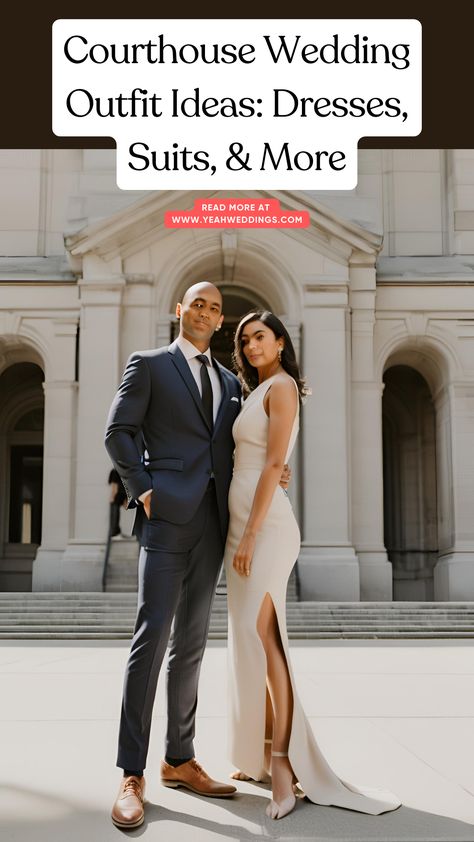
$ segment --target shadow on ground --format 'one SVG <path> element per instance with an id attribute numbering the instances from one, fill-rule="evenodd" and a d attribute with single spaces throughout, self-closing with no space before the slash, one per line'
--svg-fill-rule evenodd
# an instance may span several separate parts
<path id="1" fill-rule="evenodd" d="M 112 825 L 109 815 L 110 805 L 104 805 L 104 812 L 82 808 L 76 803 L 55 797 L 45 790 L 22 789 L 5 785 L 1 787 L 0 811 L 1 837 L 6 842 L 82 842 L 108 842 L 122 837 L 131 838 L 146 836 L 151 840 L 158 839 L 164 842 L 202 842 L 219 838 L 249 842 L 265 838 L 295 842 L 310 839 L 316 842 L 474 842 L 474 825 L 405 807 L 381 816 L 369 816 L 338 808 L 317 806 L 301 799 L 292 815 L 276 822 L 266 818 L 264 812 L 269 794 L 260 787 L 257 794 L 239 794 L 235 799 L 205 800 L 191 794 L 176 793 L 176 810 L 147 801 L 145 823 L 135 831 L 121 831 Z M 196 801 L 196 814 L 192 810 L 192 801 Z"/>

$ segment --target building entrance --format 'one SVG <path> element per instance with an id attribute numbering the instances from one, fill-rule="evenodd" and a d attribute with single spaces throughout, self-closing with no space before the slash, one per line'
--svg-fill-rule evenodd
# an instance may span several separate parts
<path id="1" fill-rule="evenodd" d="M 31 590 L 33 564 L 37 549 L 41 542 L 43 482 L 44 395 L 42 386 L 43 372 L 38 365 L 26 361 L 9 366 L 0 377 L 0 591 L 26 591 Z"/>
<path id="2" fill-rule="evenodd" d="M 395 600 L 430 601 L 434 599 L 433 580 L 433 569 L 438 559 L 436 427 L 435 411 L 429 387 L 425 379 L 414 369 L 405 365 L 395 365 L 387 370 L 384 376 L 385 387 L 383 397 L 384 540 L 388 556 L 393 565 L 393 596 Z"/>

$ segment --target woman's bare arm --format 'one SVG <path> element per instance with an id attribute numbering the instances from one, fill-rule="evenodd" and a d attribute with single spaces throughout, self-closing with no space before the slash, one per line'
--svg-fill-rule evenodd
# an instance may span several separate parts
<path id="1" fill-rule="evenodd" d="M 298 398 L 294 384 L 289 377 L 284 376 L 273 383 L 269 389 L 267 395 L 269 422 L 266 461 L 258 482 L 247 524 L 239 546 L 234 556 L 233 565 L 237 572 L 243 575 L 249 575 L 251 562 L 254 550 L 256 536 L 263 524 L 272 500 L 277 485 L 279 484 L 297 409 Z"/>

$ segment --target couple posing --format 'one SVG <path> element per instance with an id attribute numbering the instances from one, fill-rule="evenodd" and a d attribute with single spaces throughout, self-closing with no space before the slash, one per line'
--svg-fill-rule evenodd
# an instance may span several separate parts
<path id="1" fill-rule="evenodd" d="M 274 820 L 292 811 L 302 790 L 311 801 L 376 814 L 397 808 L 400 802 L 388 792 L 359 790 L 337 778 L 319 749 L 297 696 L 289 658 L 285 613 L 287 579 L 300 550 L 300 533 L 285 491 L 285 468 L 298 434 L 300 401 L 305 392 L 288 332 L 274 315 L 259 311 L 243 317 L 236 331 L 234 356 L 239 379 L 211 358 L 208 345 L 223 321 L 221 293 L 214 285 L 203 281 L 187 290 L 176 312 L 180 322 L 179 338 L 167 348 L 132 354 L 110 411 L 106 434 L 106 448 L 124 484 L 130 506 L 138 506 L 134 530 L 140 541 L 138 612 L 124 683 L 117 764 L 124 771 L 119 793 L 112 810 L 112 821 L 120 828 L 137 828 L 144 820 L 145 767 L 157 680 L 174 620 L 167 670 L 168 715 L 165 754 L 161 767 L 161 782 L 168 787 L 183 786 L 203 796 L 222 797 L 234 795 L 236 787 L 213 780 L 195 759 L 193 744 L 199 673 L 207 637 L 213 597 L 224 556 L 228 592 L 231 759 L 238 768 L 233 779 L 271 780 L 272 798 L 265 812 Z M 148 456 L 143 463 L 141 449 L 142 440 Z M 241 407 L 241 388 L 246 399 Z"/>

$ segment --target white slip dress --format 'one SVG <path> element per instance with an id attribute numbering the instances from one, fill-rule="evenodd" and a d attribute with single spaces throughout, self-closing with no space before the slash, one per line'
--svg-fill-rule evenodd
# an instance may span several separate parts
<path id="1" fill-rule="evenodd" d="M 286 624 L 286 594 L 288 578 L 300 551 L 300 531 L 289 499 L 284 490 L 278 485 L 263 525 L 258 533 L 249 577 L 239 575 L 233 568 L 233 559 L 248 520 L 256 487 L 266 460 L 268 427 L 268 419 L 264 407 L 264 398 L 276 374 L 261 383 L 247 398 L 233 426 L 235 445 L 234 470 L 229 495 L 230 521 L 225 556 L 229 619 L 228 666 L 230 752 L 232 763 L 249 777 L 258 780 L 265 778 L 264 762 L 266 690 L 266 657 L 257 629 L 257 620 L 263 600 L 269 593 L 275 609 L 293 692 L 293 716 L 288 752 L 290 763 L 304 793 L 312 801 L 321 805 L 332 805 L 375 815 L 398 808 L 401 802 L 390 792 L 378 789 L 358 788 L 341 780 L 332 770 L 319 748 L 298 697 L 290 660 Z M 288 462 L 296 441 L 299 427 L 299 404 L 286 456 Z"/>

